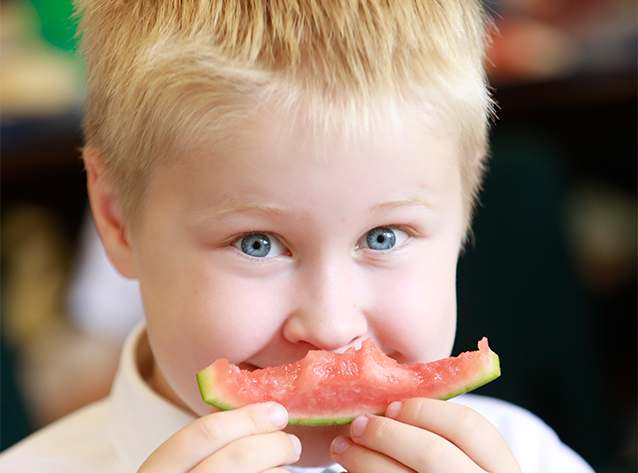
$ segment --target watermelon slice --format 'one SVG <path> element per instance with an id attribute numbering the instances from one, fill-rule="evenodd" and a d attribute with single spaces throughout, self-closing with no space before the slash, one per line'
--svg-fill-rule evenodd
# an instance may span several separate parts
<path id="1" fill-rule="evenodd" d="M 251 371 L 243 370 L 223 359 L 219 359 L 197 374 L 198 382 L 203 399 L 208 403 L 222 410 L 228 410 L 259 402 L 276 401 L 287 408 L 291 425 L 329 425 L 350 423 L 357 415 L 370 414 L 382 414 L 391 402 L 417 397 L 448 399 L 474 389 L 500 376 L 499 357 L 489 349 L 487 338 L 483 338 L 478 344 L 479 351 L 464 352 L 457 356 L 426 363 L 407 365 L 400 364 L 380 351 L 371 340 L 365 340 L 359 350 L 351 348 L 340 354 L 322 351 L 309 351 L 303 359 L 295 363 Z"/>

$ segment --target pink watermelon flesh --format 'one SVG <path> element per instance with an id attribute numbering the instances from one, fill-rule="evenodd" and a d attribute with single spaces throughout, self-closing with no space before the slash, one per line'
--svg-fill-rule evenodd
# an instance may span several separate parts
<path id="1" fill-rule="evenodd" d="M 427 363 L 408 365 L 400 364 L 380 351 L 371 340 L 364 341 L 360 349 L 351 348 L 340 354 L 322 351 L 309 351 L 303 359 L 295 363 L 251 371 L 243 370 L 223 359 L 219 359 L 196 375 L 203 400 L 219 409 L 228 410 L 259 402 L 276 401 L 287 408 L 291 425 L 326 425 L 350 423 L 357 415 L 372 414 L 382 414 L 391 402 L 417 397 L 448 399 L 472 390 L 500 376 L 499 357 L 489 349 L 487 338 L 483 338 L 478 344 L 479 351 L 465 352 L 456 357 L 451 357 Z"/>

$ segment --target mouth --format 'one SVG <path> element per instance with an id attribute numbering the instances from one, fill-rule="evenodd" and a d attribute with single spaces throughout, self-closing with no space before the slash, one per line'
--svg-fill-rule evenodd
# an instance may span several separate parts
<path id="1" fill-rule="evenodd" d="M 246 362 L 242 362 L 235 365 L 241 369 L 250 372 L 257 370 L 264 369 L 270 367 L 274 367 L 278 365 L 259 366 Z M 359 338 L 350 343 L 331 352 L 336 353 L 341 353 L 345 352 L 348 348 L 353 348 L 358 351 L 361 347 L 363 339 Z M 294 361 L 290 361 L 282 363 L 283 364 L 295 363 L 304 357 L 306 353 L 304 355 L 298 358 Z M 312 350 L 320 350 L 316 348 L 312 348 Z"/>

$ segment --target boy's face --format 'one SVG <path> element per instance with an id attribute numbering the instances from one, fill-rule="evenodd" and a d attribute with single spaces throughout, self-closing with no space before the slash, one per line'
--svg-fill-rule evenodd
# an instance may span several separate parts
<path id="1" fill-rule="evenodd" d="M 463 235 L 462 204 L 457 139 L 444 133 L 429 131 L 408 113 L 401 124 L 382 123 L 369 135 L 350 142 L 313 135 L 287 117 L 263 113 L 229 140 L 181 157 L 168 167 L 159 169 L 151 180 L 140 223 L 130 237 L 145 304 L 149 338 L 155 358 L 157 383 L 167 394 L 202 416 L 210 411 L 198 392 L 195 374 L 219 357 L 247 367 L 265 367 L 298 361 L 311 349 L 341 351 L 370 337 L 385 352 L 402 363 L 425 362 L 450 355 L 455 332 L 456 308 L 455 278 L 457 259 Z"/>

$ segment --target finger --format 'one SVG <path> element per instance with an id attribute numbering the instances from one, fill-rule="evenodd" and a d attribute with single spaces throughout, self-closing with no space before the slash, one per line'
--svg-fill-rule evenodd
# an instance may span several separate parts
<path id="1" fill-rule="evenodd" d="M 179 431 L 171 437 L 149 456 L 140 469 L 139 473 L 149 472 L 158 473 L 176 473 L 190 471 L 193 467 L 212 454 L 237 439 L 251 435 L 260 434 L 283 429 L 287 424 L 287 413 L 283 407 L 275 403 L 255 404 L 234 410 L 215 413 L 200 418 Z"/>
<path id="2" fill-rule="evenodd" d="M 351 427 L 351 435 L 353 443 L 382 454 L 393 459 L 412 470 L 420 472 L 435 473 L 450 473 L 454 472 L 481 473 L 486 473 L 464 453 L 448 441 L 434 433 L 384 417 L 374 416 L 363 416 L 355 419 Z"/>
<path id="3" fill-rule="evenodd" d="M 386 417 L 392 418 L 402 422 L 437 434 L 455 445 L 483 469 L 495 473 L 520 471 L 518 464 L 504 438 L 498 430 L 486 419 L 474 410 L 458 404 L 433 399 L 416 398 L 397 403 L 390 404 L 386 412 Z"/>
<path id="4" fill-rule="evenodd" d="M 301 451 L 301 443 L 296 436 L 282 432 L 273 432 L 269 433 L 244 437 L 229 444 L 205 459 L 193 469 L 191 473 L 220 472 L 247 473 L 260 473 L 266 470 L 296 462 L 299 458 Z"/>
<path id="5" fill-rule="evenodd" d="M 351 473 L 367 473 L 371 472 L 380 473 L 414 473 L 414 470 L 385 455 L 354 443 L 350 439 L 343 437 L 338 437 L 332 442 L 330 454 L 333 460 L 345 468 Z"/>

